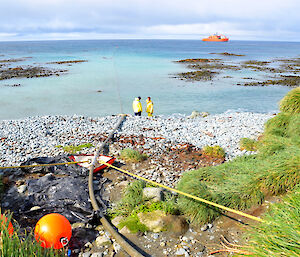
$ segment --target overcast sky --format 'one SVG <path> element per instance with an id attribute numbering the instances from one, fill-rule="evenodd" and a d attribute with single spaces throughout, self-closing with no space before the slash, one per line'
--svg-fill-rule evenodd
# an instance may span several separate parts
<path id="1" fill-rule="evenodd" d="M 242 40 L 265 40 L 300 41 L 300 0 L 178 0 L 55 0 L 0 0 L 0 41 L 15 40 L 89 39 L 116 39 L 139 38 L 182 39 L 198 39 L 216 32 L 226 35 L 231 39 Z"/>

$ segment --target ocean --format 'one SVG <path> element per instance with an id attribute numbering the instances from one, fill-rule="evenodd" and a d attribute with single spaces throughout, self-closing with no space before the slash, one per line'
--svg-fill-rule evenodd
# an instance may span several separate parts
<path id="1" fill-rule="evenodd" d="M 174 77 L 176 73 L 189 71 L 186 66 L 175 61 L 188 58 L 221 58 L 227 63 L 235 63 L 250 60 L 270 61 L 279 58 L 299 58 L 300 50 L 300 43 L 294 42 L 260 42 L 252 41 L 206 42 L 199 40 L 80 40 L 76 41 L 0 42 L 0 60 L 30 57 L 21 62 L 11 63 L 12 67 L 27 65 L 34 65 L 69 70 L 65 75 L 37 78 L 18 78 L 7 80 L 0 80 L 0 119 L 17 119 L 32 116 L 59 115 L 66 115 L 103 116 L 121 113 L 132 113 L 132 102 L 135 97 L 141 96 L 144 108 L 146 97 L 150 96 L 154 103 L 154 115 L 167 115 L 176 113 L 189 114 L 195 110 L 214 114 L 229 111 L 245 111 L 265 113 L 278 111 L 278 101 L 292 88 L 281 86 L 251 87 L 236 85 L 245 81 L 245 77 L 256 79 L 264 79 L 271 75 L 263 72 L 254 72 L 248 69 L 236 71 L 223 71 L 211 81 L 188 82 Z M 70 64 L 48 64 L 49 62 L 66 61 L 70 60 L 87 60 L 87 62 Z M 242 54 L 246 56 L 220 56 L 210 54 L 224 52 Z M 7 86 L 20 83 L 18 87 Z"/>

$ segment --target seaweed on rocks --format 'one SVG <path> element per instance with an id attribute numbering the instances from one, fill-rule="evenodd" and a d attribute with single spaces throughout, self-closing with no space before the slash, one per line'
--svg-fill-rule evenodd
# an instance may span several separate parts
<path id="1" fill-rule="evenodd" d="M 191 69 L 199 70 L 204 69 L 222 70 L 240 70 L 240 67 L 239 67 L 235 65 L 230 65 L 219 62 L 218 63 L 208 64 L 209 63 L 197 64 L 189 64 L 187 67 Z"/>
<path id="2" fill-rule="evenodd" d="M 26 58 L 17 58 L 13 59 L 6 59 L 0 60 L 0 63 L 10 63 L 21 62 L 26 60 Z"/>
<path id="3" fill-rule="evenodd" d="M 212 78 L 219 72 L 215 72 L 208 70 L 199 70 L 195 71 L 182 73 L 178 73 L 176 78 L 179 78 L 183 80 L 185 79 L 189 81 L 199 81 L 203 80 L 207 81 L 208 80 L 212 80 Z"/>
<path id="4" fill-rule="evenodd" d="M 68 61 L 63 61 L 49 62 L 46 64 L 69 64 L 78 63 L 87 62 L 87 60 L 72 60 Z"/>
<path id="5" fill-rule="evenodd" d="M 223 53 L 209 53 L 212 54 L 220 55 L 227 56 L 246 56 L 242 54 L 237 54 L 225 52 L 221 52 Z"/>
<path id="6" fill-rule="evenodd" d="M 251 65 L 264 66 L 270 63 L 271 62 L 265 61 L 260 61 L 252 60 L 248 60 L 250 61 L 246 61 L 242 63 L 246 65 Z"/>
<path id="7" fill-rule="evenodd" d="M 14 78 L 24 78 L 45 77 L 54 76 L 54 75 L 58 76 L 63 73 L 67 72 L 67 70 L 57 70 L 51 69 L 44 67 L 24 66 L 23 67 L 19 67 L 3 69 L 0 70 L 0 80 L 6 80 Z"/>
<path id="8" fill-rule="evenodd" d="M 296 87 L 300 85 L 300 76 L 286 75 L 281 75 L 281 78 L 276 79 L 272 80 L 268 80 L 260 82 L 252 82 L 242 84 L 245 86 L 260 86 L 279 85 L 292 87 Z"/>
<path id="9" fill-rule="evenodd" d="M 191 59 L 184 59 L 177 61 L 174 62 L 185 63 L 200 63 L 198 62 L 202 63 L 215 62 L 222 60 L 220 59 L 215 59 L 199 58 L 195 58 Z"/>
<path id="10" fill-rule="evenodd" d="M 19 87 L 22 85 L 18 83 L 14 84 L 6 84 L 3 86 L 10 87 Z"/>

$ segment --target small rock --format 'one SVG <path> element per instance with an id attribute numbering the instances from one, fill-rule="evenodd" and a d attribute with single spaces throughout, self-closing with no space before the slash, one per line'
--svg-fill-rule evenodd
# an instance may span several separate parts
<path id="1" fill-rule="evenodd" d="M 175 253 L 175 255 L 180 256 L 189 257 L 190 256 L 186 250 L 182 248 L 178 249 Z"/>
<path id="2" fill-rule="evenodd" d="M 34 206 L 32 207 L 31 207 L 30 211 L 33 211 L 41 209 L 41 207 L 39 206 Z"/>
<path id="3" fill-rule="evenodd" d="M 166 230 L 166 224 L 162 218 L 166 216 L 164 212 L 160 210 L 155 210 L 155 211 L 147 213 L 138 213 L 137 215 L 141 223 L 145 225 L 150 231 L 155 232 L 160 232 Z"/>
<path id="4" fill-rule="evenodd" d="M 89 242 L 88 241 L 85 245 L 84 244 L 85 248 L 92 248 L 92 244 Z"/>
<path id="5" fill-rule="evenodd" d="M 107 245 L 111 245 L 112 243 L 110 239 L 109 237 L 108 239 L 108 237 L 104 235 L 105 236 L 98 236 L 95 241 L 95 245 L 98 247 L 104 246 Z"/>
<path id="6" fill-rule="evenodd" d="M 161 188 L 151 187 L 145 187 L 143 190 L 143 197 L 149 199 L 150 199 L 155 202 L 163 201 L 162 200 L 162 190 Z"/>
<path id="7" fill-rule="evenodd" d="M 115 218 L 111 220 L 111 222 L 115 227 L 119 227 L 118 226 L 123 219 L 124 221 L 124 217 L 120 216 L 119 216 L 115 217 Z"/>
<path id="8" fill-rule="evenodd" d="M 192 119 L 200 116 L 200 113 L 197 111 L 192 111 L 192 113 L 189 117 L 188 115 L 188 118 Z"/>
<path id="9" fill-rule="evenodd" d="M 84 228 L 85 226 L 85 224 L 84 223 L 76 222 L 78 223 L 74 223 L 71 225 L 72 229 L 79 228 Z"/>
<path id="10" fill-rule="evenodd" d="M 90 257 L 103 257 L 104 256 L 102 252 L 95 252 L 97 253 L 93 253 Z"/>
<path id="11" fill-rule="evenodd" d="M 166 243 L 165 242 L 161 242 L 160 245 L 162 247 L 166 246 Z"/>
<path id="12" fill-rule="evenodd" d="M 118 184 L 120 186 L 127 187 L 129 183 L 128 181 L 123 181 Z"/>
<path id="13" fill-rule="evenodd" d="M 208 228 L 208 224 L 206 224 L 201 227 L 201 231 L 205 231 L 208 230 L 209 226 Z"/>
<path id="14" fill-rule="evenodd" d="M 79 257 L 90 257 L 91 256 L 91 252 L 86 252 L 85 253 L 81 253 L 80 252 Z"/>
<path id="15" fill-rule="evenodd" d="M 121 249 L 121 246 L 116 242 L 114 242 L 113 245 L 114 250 L 117 254 Z"/>
<path id="16" fill-rule="evenodd" d="M 158 239 L 159 235 L 158 233 L 153 233 L 152 236 L 153 239 Z"/>
<path id="17" fill-rule="evenodd" d="M 26 185 L 22 185 L 17 188 L 19 189 L 17 189 L 20 194 L 22 194 L 26 191 L 27 187 Z"/>
<path id="18" fill-rule="evenodd" d="M 125 226 L 120 230 L 119 229 L 119 233 L 124 234 L 122 235 L 130 234 L 131 233 L 129 229 Z"/>

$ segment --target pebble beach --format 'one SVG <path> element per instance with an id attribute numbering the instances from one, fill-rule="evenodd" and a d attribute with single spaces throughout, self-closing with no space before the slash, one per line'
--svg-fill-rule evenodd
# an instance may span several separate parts
<path id="1" fill-rule="evenodd" d="M 249 154 L 245 151 L 239 150 L 239 140 L 244 137 L 256 139 L 263 131 L 264 124 L 273 114 L 268 114 L 244 112 L 225 112 L 227 113 L 191 118 L 186 115 L 176 114 L 165 116 L 156 116 L 151 118 L 127 116 L 118 134 L 125 136 L 142 136 L 145 138 L 160 138 L 161 140 L 145 142 L 144 148 L 152 148 L 154 143 L 162 146 L 167 143 L 188 143 L 200 148 L 206 145 L 218 145 L 225 149 L 227 161 L 228 160 L 240 155 Z M 62 149 L 56 146 L 77 145 L 87 143 L 91 143 L 96 146 L 100 137 L 106 135 L 113 129 L 119 118 L 118 116 L 95 117 L 71 116 L 53 116 L 31 117 L 25 119 L 13 120 L 4 120 L 0 121 L 0 146 L 1 156 L 0 165 L 4 166 L 17 165 L 31 158 L 46 156 L 55 156 L 63 153 Z M 92 153 L 92 149 L 86 149 L 85 153 Z"/>

